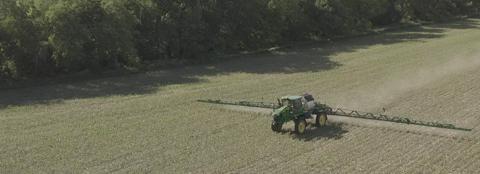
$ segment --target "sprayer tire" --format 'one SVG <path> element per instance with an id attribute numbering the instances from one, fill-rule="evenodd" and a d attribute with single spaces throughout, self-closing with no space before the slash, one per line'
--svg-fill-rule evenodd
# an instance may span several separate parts
<path id="1" fill-rule="evenodd" d="M 306 130 L 307 124 L 306 120 L 304 119 L 297 119 L 299 120 L 295 120 L 295 132 L 299 134 L 304 134 Z"/>
<path id="2" fill-rule="evenodd" d="M 271 129 L 276 132 L 280 132 L 282 128 L 282 124 L 280 123 L 278 123 L 274 121 L 272 121 Z"/>
<path id="3" fill-rule="evenodd" d="M 318 113 L 316 117 L 316 123 L 317 127 L 322 127 L 326 126 L 328 118 L 326 114 L 324 113 Z"/>

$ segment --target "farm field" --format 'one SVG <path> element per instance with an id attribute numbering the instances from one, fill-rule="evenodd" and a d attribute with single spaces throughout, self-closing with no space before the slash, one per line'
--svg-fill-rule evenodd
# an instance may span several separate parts
<path id="1" fill-rule="evenodd" d="M 0 173 L 357 173 L 480 173 L 480 27 L 480 19 L 469 19 L 461 21 L 399 29 L 378 34 L 280 50 L 268 54 L 246 55 L 242 58 L 214 64 L 151 72 L 125 76 L 16 89 L 0 90 Z M 289 133 L 273 133 L 270 128 L 271 119 L 268 114 L 224 109 L 209 104 L 194 102 L 198 99 L 218 99 L 263 101 L 270 102 L 283 95 L 302 94 L 306 92 L 313 94 L 317 100 L 335 107 L 349 108 L 378 113 L 385 107 L 387 114 L 408 116 L 413 119 L 451 123 L 460 127 L 473 128 L 466 138 L 444 137 L 391 128 L 347 123 L 334 123 L 323 129 L 309 127 L 305 135 L 300 136 Z"/>

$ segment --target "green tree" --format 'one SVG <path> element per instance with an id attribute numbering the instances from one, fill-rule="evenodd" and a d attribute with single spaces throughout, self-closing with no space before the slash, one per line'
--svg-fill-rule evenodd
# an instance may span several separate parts
<path id="1" fill-rule="evenodd" d="M 479 15 L 480 4 L 478 0 L 260 0 L 248 1 L 226 0 L 71 0 L 1 0 L 0 5 L 0 77 L 20 78 L 46 75 L 56 73 L 68 73 L 86 70 L 99 71 L 111 68 L 128 67 L 138 67 L 153 61 L 164 61 L 179 60 L 193 62 L 216 53 L 263 48 L 292 41 L 324 39 L 342 35 L 348 35 L 369 30 L 378 25 L 386 25 L 406 20 L 440 21 L 467 15 Z"/>
<path id="2" fill-rule="evenodd" d="M 139 62 L 134 45 L 131 29 L 126 19 L 122 14 L 129 14 L 120 6 L 115 6 L 115 4 L 104 4 L 99 0 L 68 0 L 64 1 L 60 1 L 48 10 L 46 14 L 51 33 L 49 36 L 49 42 L 52 46 L 54 50 L 53 57 L 58 67 L 64 71 L 71 72 L 87 69 L 97 71 L 107 68 L 116 68 L 121 65 L 134 66 Z M 107 10 L 104 5 L 109 5 Z"/>
<path id="3" fill-rule="evenodd" d="M 42 71 L 42 67 L 41 60 L 46 57 L 40 57 L 39 53 L 41 49 L 41 33 L 40 28 L 36 22 L 35 24 L 34 16 L 37 12 L 34 6 L 28 5 L 11 0 L 7 0 L 0 2 L 0 12 L 1 10 L 0 19 L 0 72 L 14 78 L 25 76 L 32 76 Z"/>

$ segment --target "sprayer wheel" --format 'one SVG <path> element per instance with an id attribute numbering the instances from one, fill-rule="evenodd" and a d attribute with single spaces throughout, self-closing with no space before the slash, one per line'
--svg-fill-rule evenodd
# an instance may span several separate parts
<path id="1" fill-rule="evenodd" d="M 316 119 L 316 124 L 318 127 L 322 127 L 326 126 L 328 118 L 326 114 L 324 113 L 318 113 Z"/>
<path id="2" fill-rule="evenodd" d="M 298 119 L 300 120 L 296 120 L 295 123 L 295 132 L 299 134 L 304 134 L 307 126 L 307 123 L 305 119 Z"/>
<path id="3" fill-rule="evenodd" d="M 280 132 L 282 128 L 282 124 L 280 123 L 278 123 L 274 121 L 272 121 L 271 129 L 276 132 Z"/>

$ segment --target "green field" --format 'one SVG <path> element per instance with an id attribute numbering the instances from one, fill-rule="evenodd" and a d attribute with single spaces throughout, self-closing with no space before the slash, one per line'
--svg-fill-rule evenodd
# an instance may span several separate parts
<path id="1" fill-rule="evenodd" d="M 377 34 L 280 50 L 268 54 L 248 55 L 216 64 L 156 71 L 132 75 L 0 91 L 0 173 L 228 173 L 472 173 L 480 173 L 480 141 L 474 138 L 468 139 L 450 138 L 365 125 L 335 124 L 326 129 L 310 128 L 304 136 L 287 133 L 273 133 L 270 128 L 270 115 L 234 111 L 194 101 L 198 99 L 218 98 L 234 100 L 273 101 L 276 97 L 307 92 L 314 94 L 317 100 L 334 106 L 378 112 L 385 108 L 388 114 L 405 115 L 415 119 L 453 123 L 461 127 L 474 128 L 469 137 L 480 137 L 480 30 L 480 20 L 470 19 L 461 21 L 400 29 Z"/>

